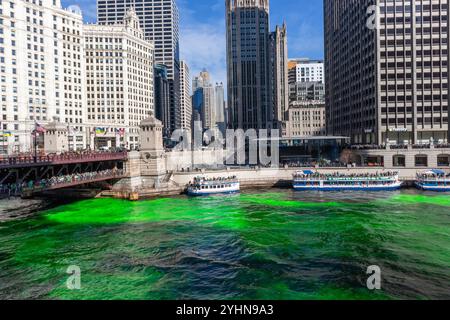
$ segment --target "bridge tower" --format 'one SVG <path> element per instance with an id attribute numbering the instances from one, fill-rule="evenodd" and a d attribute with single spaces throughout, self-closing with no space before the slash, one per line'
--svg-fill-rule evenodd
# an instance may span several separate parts
<path id="1" fill-rule="evenodd" d="M 163 146 L 163 127 L 162 122 L 155 118 L 154 114 L 150 113 L 149 117 L 141 122 L 140 127 L 140 143 L 141 145 L 140 152 L 133 151 L 128 153 L 128 160 L 126 164 L 128 178 L 122 180 L 114 186 L 114 190 L 122 197 L 126 195 L 132 200 L 139 200 L 139 189 L 157 191 L 169 189 L 170 176 L 167 172 L 166 161 L 166 155 Z"/>
<path id="2" fill-rule="evenodd" d="M 60 154 L 68 151 L 69 147 L 68 138 L 68 129 L 66 125 L 55 120 L 49 124 L 45 127 L 46 131 L 44 134 L 44 150 L 46 154 Z"/>
<path id="3" fill-rule="evenodd" d="M 161 121 L 155 118 L 154 114 L 151 112 L 149 117 L 141 122 L 140 127 L 140 133 L 141 151 L 140 149 L 142 163 L 141 164 L 141 172 L 142 176 L 161 176 L 166 174 L 165 152 L 163 146 L 163 125 Z"/>

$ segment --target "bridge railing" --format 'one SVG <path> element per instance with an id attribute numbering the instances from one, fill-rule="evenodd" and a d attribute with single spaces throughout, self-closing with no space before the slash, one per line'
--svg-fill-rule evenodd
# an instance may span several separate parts
<path id="1" fill-rule="evenodd" d="M 56 155 L 57 154 L 44 155 L 40 155 L 36 157 L 28 155 L 24 156 L 19 156 L 3 158 L 0 158 L 0 166 L 2 167 L 41 164 L 60 164 L 81 162 L 98 161 L 119 160 L 127 158 L 127 152 L 89 152 L 87 153 L 71 153 Z"/>

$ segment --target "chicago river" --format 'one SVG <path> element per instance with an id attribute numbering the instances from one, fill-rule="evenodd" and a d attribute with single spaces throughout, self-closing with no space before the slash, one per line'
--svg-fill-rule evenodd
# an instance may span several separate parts
<path id="1" fill-rule="evenodd" d="M 296 192 L 285 189 L 273 189 L 268 191 L 247 190 L 242 194 L 201 198 L 174 197 L 132 202 L 115 199 L 94 199 L 59 204 L 30 200 L 13 203 L 7 200 L 0 201 L 0 280 L 0 299 L 306 299 L 450 299 L 448 290 L 450 254 L 450 218 L 448 214 L 450 203 L 449 195 L 428 193 L 411 190 L 381 193 L 348 192 L 338 193 Z M 381 290 L 369 291 L 366 285 L 366 269 L 373 264 L 379 266 L 382 272 Z M 69 290 L 67 269 L 74 266 L 80 269 L 80 290 Z"/>

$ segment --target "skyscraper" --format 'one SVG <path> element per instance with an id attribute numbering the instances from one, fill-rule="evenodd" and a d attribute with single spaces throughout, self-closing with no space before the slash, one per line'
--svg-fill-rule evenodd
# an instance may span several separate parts
<path id="1" fill-rule="evenodd" d="M 287 34 L 287 28 L 285 23 L 283 26 L 276 26 L 275 31 L 270 34 L 270 53 L 271 73 L 270 77 L 271 87 L 271 103 L 273 107 L 273 113 L 274 127 L 280 129 L 282 135 L 285 131 L 285 121 L 287 121 L 287 112 L 289 108 L 289 97 L 288 74 L 288 57 Z"/>
<path id="2" fill-rule="evenodd" d="M 192 110 L 191 87 L 191 79 L 189 67 L 185 61 L 181 61 L 180 85 L 181 91 L 180 101 L 181 107 L 181 128 L 187 130 L 191 131 L 192 125 Z"/>
<path id="3" fill-rule="evenodd" d="M 155 63 L 167 66 L 167 74 L 170 86 L 170 121 L 167 129 L 170 131 L 181 127 L 180 92 L 180 65 L 179 42 L 179 14 L 177 5 L 175 0 L 97 0 L 98 14 L 98 22 L 101 24 L 112 24 L 121 22 L 127 10 L 133 6 L 141 22 L 141 26 L 149 40 L 153 41 L 155 48 Z"/>
<path id="4" fill-rule="evenodd" d="M 166 139 L 170 137 L 170 133 L 168 128 L 170 127 L 170 86 L 167 74 L 167 66 L 160 64 L 155 64 L 154 71 L 154 92 L 155 110 L 155 114 L 156 118 L 160 120 L 164 126 L 163 133 L 163 137 Z"/>
<path id="5" fill-rule="evenodd" d="M 223 83 L 216 83 L 215 90 L 215 95 L 216 103 L 215 101 L 216 111 L 216 123 L 219 129 L 223 136 L 225 136 L 226 132 L 227 125 L 226 116 L 224 92 L 224 87 Z"/>
<path id="6" fill-rule="evenodd" d="M 253 0 L 249 1 L 239 0 L 226 0 L 227 49 L 227 56 L 228 100 L 230 116 L 230 126 L 234 128 L 247 129 L 263 129 L 272 127 L 273 113 L 270 97 L 271 93 L 270 81 L 269 38 L 269 0 Z"/>
<path id="7" fill-rule="evenodd" d="M 448 0 L 424 1 L 404 0 L 400 1 L 374 0 L 349 1 L 345 0 L 325 0 L 325 62 L 327 125 L 329 134 L 350 136 L 353 143 L 366 144 L 403 143 L 424 144 L 431 141 L 445 143 L 449 138 L 448 128 L 449 30 L 448 26 L 449 10 Z M 376 14 L 378 6 L 379 10 L 378 20 Z"/>
<path id="8" fill-rule="evenodd" d="M 210 74 L 207 70 L 203 70 L 200 74 L 193 79 L 193 86 L 194 90 L 193 94 L 193 98 L 194 121 L 201 121 L 203 130 L 216 128 L 216 107 L 215 88 L 211 82 Z"/>

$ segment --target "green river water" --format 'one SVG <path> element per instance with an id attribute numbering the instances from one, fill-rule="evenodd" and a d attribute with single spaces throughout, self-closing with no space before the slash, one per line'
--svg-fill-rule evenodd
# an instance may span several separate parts
<path id="1" fill-rule="evenodd" d="M 0 248 L 0 299 L 450 299 L 450 196 L 445 194 L 427 194 L 409 190 L 388 193 L 336 193 L 298 192 L 274 189 L 266 192 L 250 191 L 238 195 L 197 198 L 180 197 L 134 202 L 110 199 L 84 200 L 61 205 L 5 200 L 0 200 Z M 368 291 L 366 269 L 372 265 L 380 266 L 382 273 L 382 289 L 377 291 Z M 81 290 L 69 290 L 65 284 L 69 276 L 66 271 L 69 266 L 78 266 L 81 271 Z"/>

